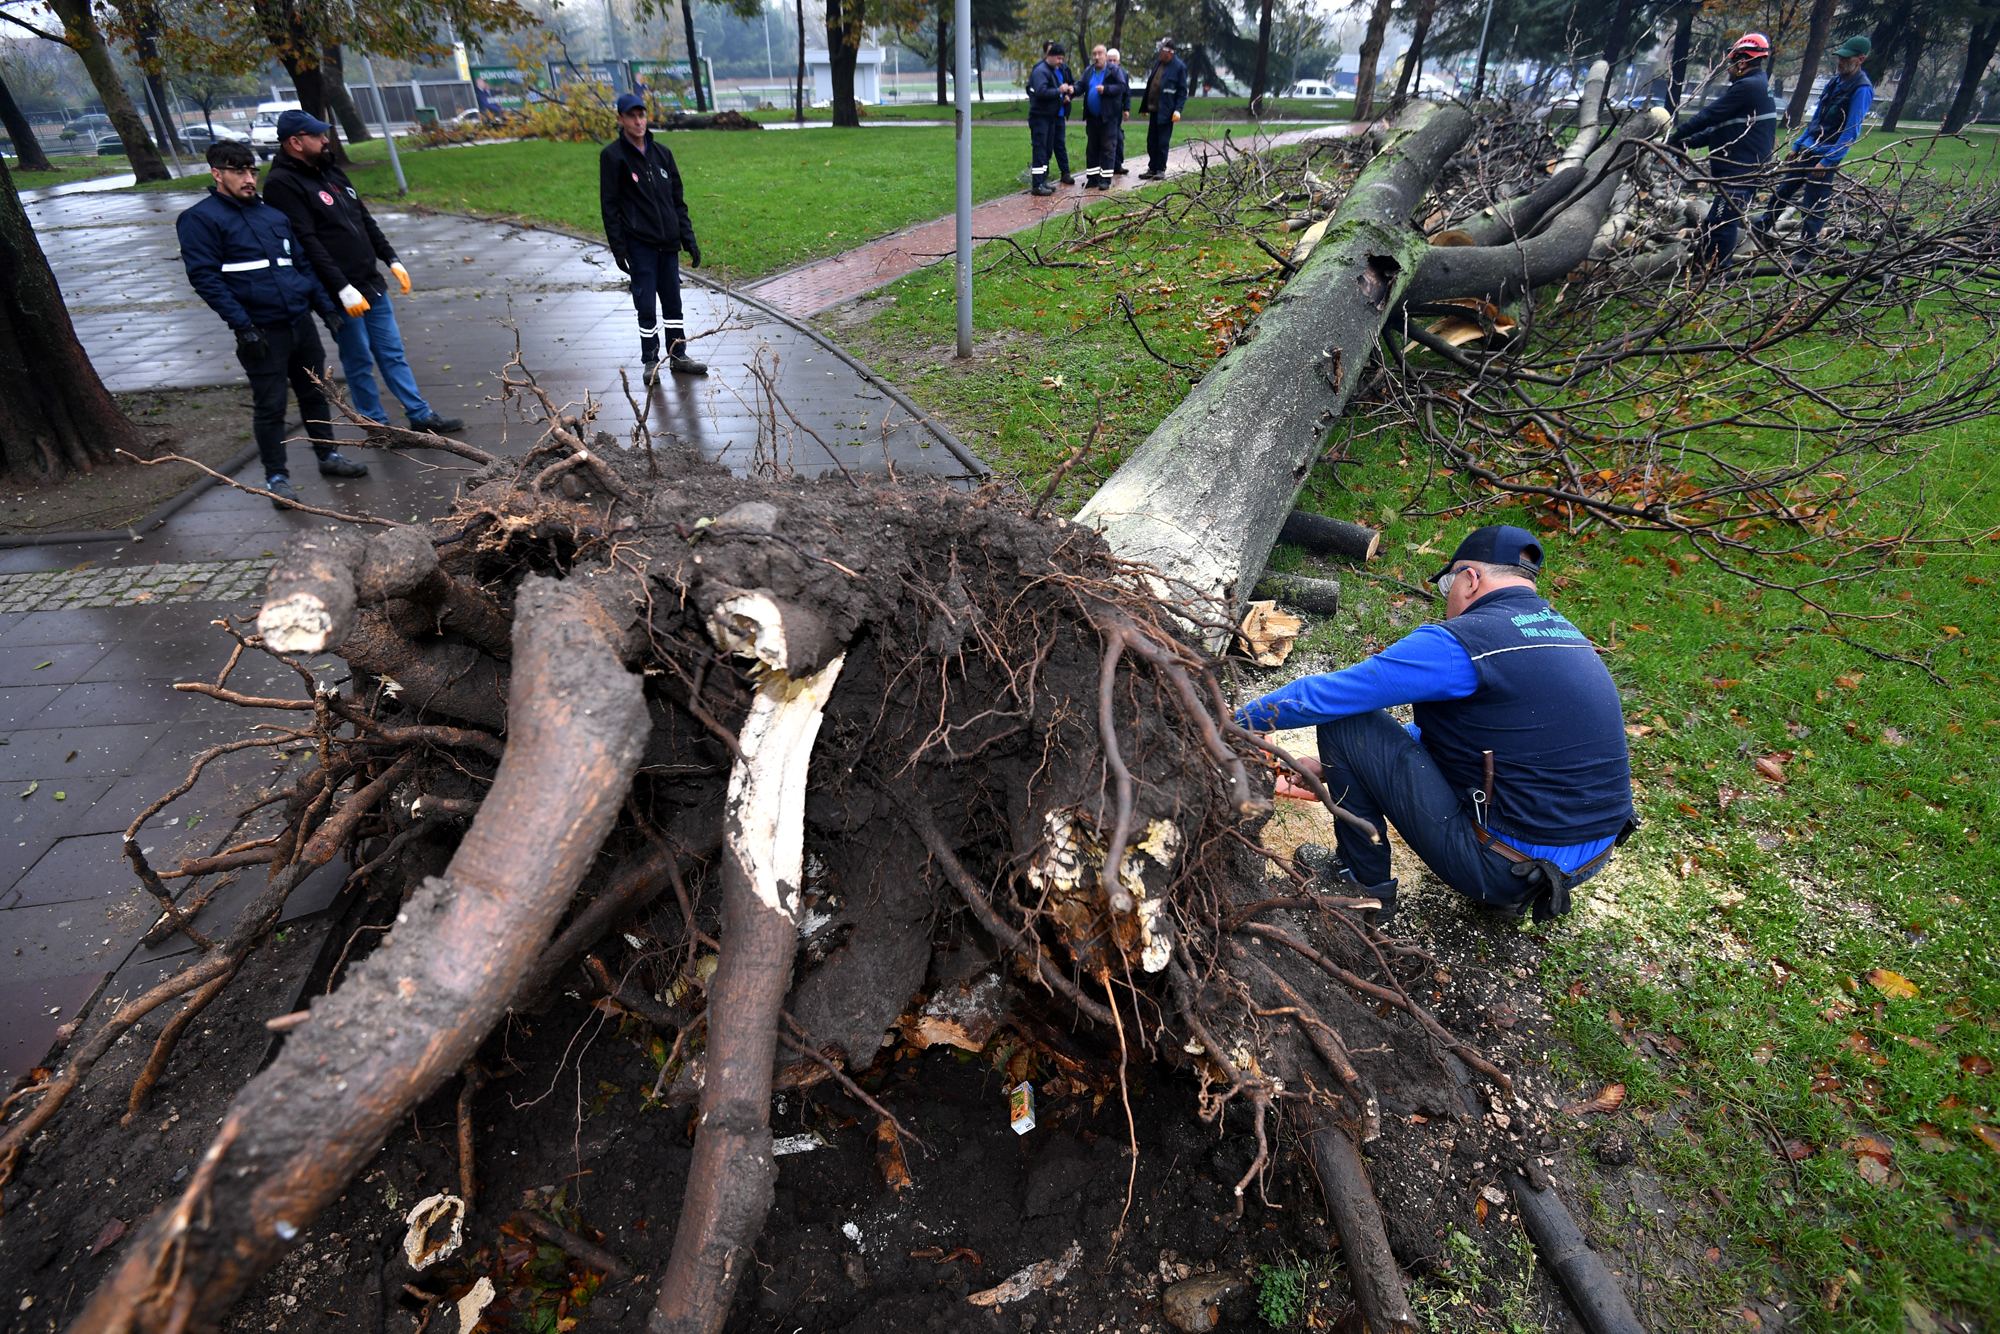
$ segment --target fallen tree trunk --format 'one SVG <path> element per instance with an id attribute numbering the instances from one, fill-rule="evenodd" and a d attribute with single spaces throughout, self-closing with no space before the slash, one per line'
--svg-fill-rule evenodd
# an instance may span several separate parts
<path id="1" fill-rule="evenodd" d="M 241 1093 L 179 1204 L 154 1219 L 78 1320 L 77 1328 L 156 1331 L 214 1327 L 255 1278 L 280 1258 L 410 1109 L 462 1068 L 510 1000 L 611 827 L 643 749 L 649 720 L 637 680 L 611 650 L 611 627 L 588 590 L 531 577 L 521 588 L 516 631 L 512 737 L 484 806 L 441 879 L 432 879 L 407 900 L 393 933 L 335 995 L 319 999 L 274 1064 Z"/>
<path id="2" fill-rule="evenodd" d="M 1408 219 L 1441 169 L 1472 131 L 1471 116 L 1461 108 L 1417 103 L 1399 117 L 1379 155 L 1361 172 L 1303 270 L 1290 280 L 1255 324 L 1253 338 L 1225 356 L 1084 506 L 1077 521 L 1098 531 L 1119 556 L 1151 566 L 1168 597 L 1178 599 L 1221 599 L 1233 610 L 1247 598 L 1330 429 L 1360 382 L 1388 315 L 1398 304 L 1427 247 Z"/>
<path id="3" fill-rule="evenodd" d="M 1352 1135 L 1320 1114 L 1307 1118 L 1313 1127 L 1307 1138 L 1315 1174 L 1324 1193 L 1367 1334 L 1400 1334 L 1417 1329 L 1403 1281 L 1390 1250 L 1376 1197 Z"/>

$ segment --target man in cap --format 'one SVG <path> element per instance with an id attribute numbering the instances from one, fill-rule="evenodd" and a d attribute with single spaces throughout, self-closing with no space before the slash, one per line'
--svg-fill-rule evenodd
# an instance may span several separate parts
<path id="1" fill-rule="evenodd" d="M 265 200 L 285 214 L 306 260 L 328 292 L 334 293 L 348 316 L 335 335 L 353 409 L 372 422 L 388 421 L 372 372 L 379 364 L 384 382 L 402 405 L 412 429 L 439 432 L 463 429 L 463 420 L 439 415 L 421 395 L 410 367 L 385 280 L 376 262 L 385 262 L 404 296 L 412 289 L 409 275 L 347 177 L 335 164 L 329 147 L 331 126 L 296 108 L 281 113 L 276 127 L 280 147 L 265 178 Z M 351 471 L 332 475 L 365 475 L 365 465 L 342 462 Z"/>
<path id="2" fill-rule="evenodd" d="M 1165 36 L 1159 43 L 1155 68 L 1148 77 L 1140 107 L 1148 116 L 1148 170 L 1140 175 L 1140 180 L 1157 180 L 1164 178 L 1174 125 L 1179 122 L 1188 93 L 1188 71 L 1185 63 L 1178 58 L 1174 39 Z"/>
<path id="3" fill-rule="evenodd" d="M 344 316 L 309 265 L 301 263 L 288 219 L 258 196 L 256 157 L 247 142 L 223 140 L 210 145 L 206 154 L 214 183 L 208 195 L 178 216 L 175 228 L 190 285 L 235 334 L 238 356 L 253 393 L 253 429 L 274 506 L 282 510 L 300 499 L 290 481 L 285 438 L 287 381 L 294 392 L 322 474 L 338 477 L 364 476 L 366 467 L 342 458 L 335 449 L 328 402 L 319 384 L 325 375 L 325 352 L 312 318 L 315 311 L 336 328 Z"/>
<path id="4" fill-rule="evenodd" d="M 1317 724 L 1318 766 L 1334 800 L 1379 830 L 1390 822 L 1428 866 L 1453 889 L 1502 916 L 1546 920 L 1569 911 L 1569 891 L 1604 867 L 1614 847 L 1635 827 L 1624 722 L 1617 688 L 1586 637 L 1535 592 L 1544 554 L 1534 535 L 1516 526 L 1482 526 L 1466 536 L 1434 581 L 1446 600 L 1444 623 L 1423 625 L 1386 650 L 1342 671 L 1302 678 L 1238 710 L 1238 724 L 1259 733 Z M 1339 871 L 1352 892 L 1381 900 L 1383 921 L 1394 914 L 1396 893 L 1387 841 L 1372 843 L 1343 824 L 1338 833 Z M 1415 705 L 1415 725 L 1401 727 L 1384 710 L 1404 703 Z"/>
<path id="5" fill-rule="evenodd" d="M 1031 193 L 1038 197 L 1055 193 L 1047 180 L 1051 155 L 1058 155 L 1062 181 L 1067 184 L 1073 181 L 1067 167 L 1063 117 L 1075 86 L 1067 79 L 1063 62 L 1066 52 L 1060 43 L 1050 42 L 1045 44 L 1042 60 L 1031 69 L 1026 83 L 1031 139 Z"/>
<path id="6" fill-rule="evenodd" d="M 1860 134 L 1874 97 L 1872 82 L 1863 67 L 1873 48 L 1869 38 L 1855 35 L 1836 48 L 1836 76 L 1825 84 L 1813 115 L 1794 144 L 1780 172 L 1771 203 L 1756 229 L 1761 239 L 1768 238 L 1781 211 L 1796 194 L 1804 217 L 1803 238 L 1809 246 L 1816 244 L 1824 226 L 1827 206 L 1832 196 L 1834 172 Z"/>
<path id="7" fill-rule="evenodd" d="M 1714 100 L 1671 134 L 1669 146 L 1710 149 L 1705 166 L 1715 184 L 1716 196 L 1700 234 L 1696 255 L 1703 266 L 1726 270 L 1738 239 L 1739 225 L 1754 188 L 1749 180 L 1773 154 L 1778 111 L 1769 89 L 1766 68 L 1772 50 L 1766 36 L 1751 31 L 1734 43 L 1729 56 L 1732 83 Z"/>
<path id="8" fill-rule="evenodd" d="M 618 97 L 616 107 L 620 132 L 600 153 L 600 198 L 602 223 L 617 268 L 628 275 L 640 333 L 644 381 L 648 388 L 658 383 L 661 336 L 665 334 L 669 367 L 677 374 L 706 375 L 707 365 L 688 358 L 679 279 L 679 254 L 685 249 L 690 267 L 700 266 L 701 254 L 684 198 L 682 182 L 672 152 L 651 137 L 644 97 L 629 92 Z"/>

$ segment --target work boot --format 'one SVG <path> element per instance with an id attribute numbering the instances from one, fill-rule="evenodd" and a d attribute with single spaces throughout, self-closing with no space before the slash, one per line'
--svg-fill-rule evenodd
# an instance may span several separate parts
<path id="1" fill-rule="evenodd" d="M 300 497 L 284 473 L 267 478 L 266 488 L 273 496 L 274 509 L 285 510 L 299 503 Z"/>
<path id="2" fill-rule="evenodd" d="M 1073 174 L 1064 174 L 1060 176 L 1060 183 L 1065 186 L 1069 186 L 1076 184 Z"/>
<path id="3" fill-rule="evenodd" d="M 1380 910 L 1366 910 L 1377 929 L 1385 929 L 1395 916 L 1399 881 L 1393 878 L 1377 885 L 1365 886 L 1340 862 L 1336 852 L 1321 845 L 1304 842 L 1295 849 L 1294 859 L 1313 873 L 1313 888 L 1348 898 L 1374 898 L 1381 904 Z"/>
<path id="4" fill-rule="evenodd" d="M 1053 188 L 1045 184 L 1037 183 L 1031 190 L 1031 195 L 1038 197 L 1052 196 L 1055 192 Z"/>
<path id="5" fill-rule="evenodd" d="M 340 478 L 356 478 L 368 476 L 367 465 L 345 458 L 337 452 L 331 452 L 319 458 L 318 469 L 321 476 Z"/>
<path id="6" fill-rule="evenodd" d="M 706 364 L 689 359 L 684 355 L 686 348 L 685 343 L 676 346 L 669 356 L 668 363 L 672 373 L 704 376 L 709 372 Z"/>
<path id="7" fill-rule="evenodd" d="M 425 418 L 412 420 L 411 429 L 435 434 L 462 430 L 465 422 L 460 418 L 446 417 L 435 413 Z"/>
<path id="8" fill-rule="evenodd" d="M 659 362 L 655 361 L 643 362 L 642 377 L 642 384 L 649 389 L 658 385 L 660 378 Z"/>

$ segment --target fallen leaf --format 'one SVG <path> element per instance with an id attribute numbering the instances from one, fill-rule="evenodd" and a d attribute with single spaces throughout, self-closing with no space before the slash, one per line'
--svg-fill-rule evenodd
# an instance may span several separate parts
<path id="1" fill-rule="evenodd" d="M 1635 725 L 1627 724 L 1624 730 L 1629 737 L 1640 738 L 1651 734 L 1655 729 L 1648 725 Z"/>
<path id="2" fill-rule="evenodd" d="M 1572 1002 L 1579 1001 L 1589 994 L 1589 988 L 1587 982 L 1582 979 L 1576 979 L 1567 990 L 1568 997 Z"/>
<path id="3" fill-rule="evenodd" d="M 1842 1049 L 1850 1051 L 1876 1065 L 1880 1066 L 1889 1064 L 1887 1058 L 1879 1054 L 1871 1041 L 1865 1034 L 1855 1032 L 1842 1039 L 1838 1046 Z"/>
<path id="4" fill-rule="evenodd" d="M 1677 1056 L 1686 1049 L 1686 1042 L 1670 1034 L 1660 1036 L 1657 1044 L 1671 1054 Z"/>
<path id="5" fill-rule="evenodd" d="M 1906 745 L 1907 740 L 1896 727 L 1885 727 L 1880 738 L 1886 744 L 1895 747 Z"/>
<path id="6" fill-rule="evenodd" d="M 1916 997 L 1920 990 L 1906 978 L 1890 970 L 1876 968 L 1864 975 L 1865 980 L 1886 996 L 1896 999 L 1908 999 Z"/>
<path id="7" fill-rule="evenodd" d="M 1952 1152 L 1955 1147 L 1943 1134 L 1939 1127 L 1932 1123 L 1924 1122 L 1913 1127 L 1913 1133 L 1919 1147 L 1927 1152 L 1936 1153 Z"/>
<path id="8" fill-rule="evenodd" d="M 1687 816 L 1698 819 L 1701 818 L 1701 812 L 1694 807 L 1684 802 L 1677 804 L 1678 809 Z"/>
<path id="9" fill-rule="evenodd" d="M 1846 1151 L 1858 1158 L 1864 1157 L 1873 1159 L 1885 1165 L 1893 1161 L 1893 1152 L 1889 1145 L 1870 1136 L 1862 1135 L 1850 1140 L 1843 1146 Z"/>
<path id="10" fill-rule="evenodd" d="M 1914 1036 L 1897 1033 L 1890 1036 L 1929 1055 L 1942 1055 L 1941 1049 L 1928 1041 Z"/>
<path id="11" fill-rule="evenodd" d="M 1786 1139 L 1783 1143 L 1783 1157 L 1788 1161 L 1802 1161 L 1812 1156 L 1816 1151 L 1814 1147 L 1797 1139 Z"/>
<path id="12" fill-rule="evenodd" d="M 18 794 L 23 799 L 33 794 L 39 788 L 39 780 L 31 781 L 23 791 Z"/>
<path id="13" fill-rule="evenodd" d="M 1782 763 L 1773 757 L 1759 757 L 1753 764 L 1758 773 L 1770 780 L 1781 784 L 1787 781 Z"/>
<path id="14" fill-rule="evenodd" d="M 104 1225 L 93 1242 L 88 1255 L 93 1258 L 117 1242 L 128 1231 L 128 1224 L 124 1221 L 114 1217 Z"/>
<path id="15" fill-rule="evenodd" d="M 1609 1113 L 1615 1111 L 1626 1098 L 1626 1087 L 1622 1084 L 1610 1084 L 1592 1098 L 1565 1106 L 1561 1111 L 1565 1116 L 1580 1117 L 1594 1113 Z"/>
<path id="16" fill-rule="evenodd" d="M 1674 575 L 1679 576 L 1683 573 L 1683 568 L 1679 561 L 1672 557 L 1667 557 L 1665 562 L 1668 566 Z"/>
<path id="17" fill-rule="evenodd" d="M 876 1130 L 877 1143 L 875 1159 L 885 1181 L 892 1189 L 899 1190 L 910 1187 L 913 1183 L 902 1148 L 899 1135 L 894 1122 L 884 1118 L 879 1121 Z"/>
<path id="18" fill-rule="evenodd" d="M 1489 1211 L 1489 1205 L 1483 1195 L 1475 1202 L 1475 1215 L 1478 1223 L 1483 1225 Z"/>
<path id="19" fill-rule="evenodd" d="M 1984 1076 L 1994 1073 L 1995 1064 L 1987 1057 L 1975 1054 L 1960 1057 L 1959 1064 L 1962 1072 L 1976 1076 Z"/>
<path id="20" fill-rule="evenodd" d="M 1504 1002 L 1499 1002 L 1488 1009 L 1487 1016 L 1498 1028 L 1511 1029 L 1518 1021 L 1517 1013 L 1512 1006 Z"/>
<path id="21" fill-rule="evenodd" d="M 1995 1152 L 2000 1152 L 2000 1128 L 1989 1126 L 1978 1126 L 1975 1132 L 1982 1142 Z"/>
<path id="22" fill-rule="evenodd" d="M 1834 685 L 1843 689 L 1855 689 L 1864 678 L 1864 674 L 1858 674 L 1836 676 L 1833 680 Z"/>
<path id="23" fill-rule="evenodd" d="M 1842 1079 L 1828 1067 L 1822 1066 L 1812 1074 L 1810 1088 L 1813 1093 L 1829 1093 L 1842 1088 Z"/>
<path id="24" fill-rule="evenodd" d="M 1715 1247 L 1709 1247 L 1705 1253 L 1705 1259 L 1711 1264 L 1719 1262 L 1721 1255 L 1719 1248 Z"/>
<path id="25" fill-rule="evenodd" d="M 1752 1050 L 1751 1057 L 1752 1061 L 1761 1066 L 1769 1063 L 1775 1053 L 1775 1045 L 1767 1039 Z"/>

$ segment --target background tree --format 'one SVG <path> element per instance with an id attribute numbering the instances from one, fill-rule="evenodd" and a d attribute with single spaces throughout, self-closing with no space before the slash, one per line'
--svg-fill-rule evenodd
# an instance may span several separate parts
<path id="1" fill-rule="evenodd" d="M 202 112 L 205 124 L 212 139 L 215 134 L 212 116 L 228 99 L 257 93 L 259 84 L 248 74 L 211 73 L 199 70 L 185 70 L 175 75 L 175 89 Z"/>
<path id="2" fill-rule="evenodd" d="M 1395 106 L 1404 103 L 1412 86 L 1413 79 L 1417 79 L 1424 57 L 1424 45 L 1437 10 L 1437 0 L 1418 0 L 1410 48 L 1404 57 L 1393 99 Z M 1421 93 L 1420 79 L 1416 90 Z"/>
<path id="3" fill-rule="evenodd" d="M 344 75 L 344 47 L 336 42 L 325 47 L 322 67 L 326 74 L 328 98 L 350 143 L 368 142 L 373 137 L 346 83 Z"/>
<path id="4" fill-rule="evenodd" d="M 19 170 L 44 172 L 55 170 L 40 145 L 38 137 L 16 103 L 4 76 L 4 72 L 0 72 L 0 120 L 14 146 Z"/>
<path id="5" fill-rule="evenodd" d="M 854 94 L 855 71 L 866 20 L 866 0 L 825 0 L 825 32 L 830 65 L 830 81 L 832 85 L 832 123 L 836 126 L 859 128 L 859 113 Z"/>
<path id="6" fill-rule="evenodd" d="M 69 48 L 81 61 L 125 150 L 138 183 L 172 179 L 124 85 L 111 52 L 95 20 L 89 0 L 47 0 L 63 26 L 60 34 L 44 30 L 0 8 L 0 17 L 36 36 Z"/>
<path id="7" fill-rule="evenodd" d="M 1373 100 L 1378 64 L 1386 31 L 1391 15 L 1391 0 L 1374 0 L 1359 54 L 1359 67 L 1356 78 L 1353 118 L 1356 122 L 1368 121 L 1374 114 Z"/>
<path id="8" fill-rule="evenodd" d="M 1975 9 L 1962 72 L 1955 95 L 1943 119 L 1940 133 L 1955 134 L 1961 131 L 1973 111 L 1983 77 L 2000 45 L 2000 7 Z"/>
<path id="9" fill-rule="evenodd" d="M 0 473 L 16 484 L 53 481 L 72 471 L 89 471 L 115 459 L 115 449 L 140 447 L 140 433 L 118 408 L 78 340 L 55 279 L 16 194 L 11 174 L 0 162 Z"/>

